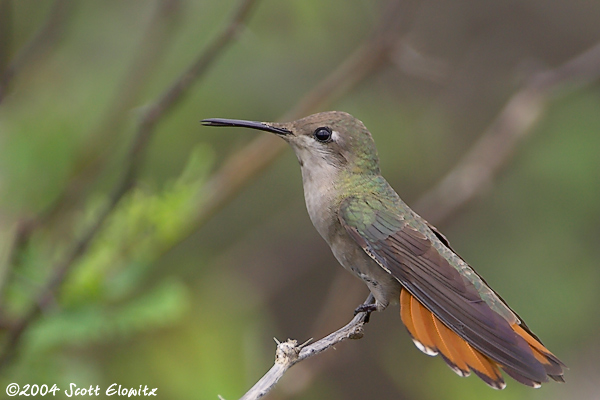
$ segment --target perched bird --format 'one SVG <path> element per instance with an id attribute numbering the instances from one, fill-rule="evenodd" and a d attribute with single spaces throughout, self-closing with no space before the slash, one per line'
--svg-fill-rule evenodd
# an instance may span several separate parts
<path id="1" fill-rule="evenodd" d="M 250 128 L 274 133 L 291 145 L 301 166 L 306 206 L 312 222 L 342 266 L 364 281 L 375 298 L 375 304 L 360 306 L 357 311 L 382 311 L 390 304 L 399 303 L 401 318 L 417 347 L 427 355 L 440 355 L 453 371 L 462 376 L 468 376 L 472 371 L 492 388 L 503 389 L 506 385 L 500 370 L 526 386 L 537 387 L 551 379 L 563 383 L 563 363 L 546 348 L 521 319 L 505 302 L 450 246 L 448 240 L 433 226 L 409 208 L 381 175 L 377 151 L 371 135 L 362 122 L 347 113 L 334 111 L 315 114 L 293 122 L 277 123 L 224 119 L 206 119 L 201 122 L 206 126 Z"/>

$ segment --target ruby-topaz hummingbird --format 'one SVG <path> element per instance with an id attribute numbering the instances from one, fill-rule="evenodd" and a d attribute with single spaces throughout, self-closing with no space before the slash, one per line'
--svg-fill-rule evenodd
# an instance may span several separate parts
<path id="1" fill-rule="evenodd" d="M 332 252 L 343 267 L 364 281 L 376 300 L 374 305 L 359 307 L 360 311 L 382 311 L 390 304 L 399 303 L 401 318 L 417 347 L 427 355 L 440 355 L 453 371 L 464 377 L 473 372 L 492 388 L 501 389 L 506 386 L 500 369 L 522 384 L 537 388 L 550 379 L 563 382 L 563 363 L 547 349 L 525 323 L 483 279 L 451 248 L 447 239 L 433 226 L 409 208 L 381 175 L 377 151 L 371 135 L 362 122 L 347 113 L 334 111 L 315 114 L 296 121 L 285 123 L 260 122 L 228 119 L 206 119 L 201 122 L 208 126 L 250 128 L 274 133 L 290 144 L 294 151 L 301 167 L 306 206 L 312 223 L 331 248 Z"/>

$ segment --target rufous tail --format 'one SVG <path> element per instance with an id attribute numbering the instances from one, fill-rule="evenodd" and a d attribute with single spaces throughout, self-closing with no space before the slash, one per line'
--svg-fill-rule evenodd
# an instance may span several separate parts
<path id="1" fill-rule="evenodd" d="M 449 367 L 460 376 L 467 376 L 473 372 L 492 388 L 503 389 L 506 385 L 500 370 L 504 370 L 509 376 L 526 385 L 533 387 L 540 387 L 542 382 L 536 382 L 521 375 L 516 371 L 501 365 L 471 346 L 470 344 L 449 328 L 427 309 L 412 295 L 407 290 L 403 289 L 400 296 L 401 317 L 415 344 L 424 353 L 432 356 L 440 354 Z M 512 329 L 527 342 L 536 360 L 544 366 L 548 377 L 560 382 L 564 382 L 562 369 L 564 365 L 548 350 L 541 343 L 535 336 L 518 324 L 512 324 Z"/>

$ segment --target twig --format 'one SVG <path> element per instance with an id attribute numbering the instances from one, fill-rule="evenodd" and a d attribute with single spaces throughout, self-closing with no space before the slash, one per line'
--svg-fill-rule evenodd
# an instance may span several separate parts
<path id="1" fill-rule="evenodd" d="M 531 129 L 544 113 L 546 104 L 553 95 L 566 85 L 580 86 L 598 79 L 600 75 L 600 43 L 556 68 L 535 74 L 529 81 L 527 85 L 512 97 L 497 117 L 470 150 L 460 161 L 440 182 L 421 197 L 416 203 L 414 208 L 432 223 L 436 224 L 447 218 L 490 186 L 494 178 L 507 163 L 519 143 L 530 133 Z"/>
<path id="2" fill-rule="evenodd" d="M 363 328 L 367 314 L 365 313 L 358 313 L 350 322 L 343 327 L 323 338 L 309 345 L 298 345 L 298 341 L 290 339 L 277 345 L 276 356 L 274 366 L 239 400 L 254 400 L 262 397 L 269 392 L 284 374 L 290 368 L 297 363 L 315 355 L 325 351 L 339 343 L 348 339 L 359 339 L 363 337 Z M 374 299 L 371 293 L 364 304 L 370 304 L 374 303 Z"/>
<path id="3" fill-rule="evenodd" d="M 330 284 L 320 310 L 311 324 L 312 328 L 310 329 L 311 335 L 319 336 L 328 332 L 344 323 L 347 318 L 347 314 L 339 311 L 351 305 L 359 304 L 358 303 L 366 288 L 364 284 L 346 271 L 338 267 Z M 300 393 L 306 388 L 310 386 L 315 378 L 319 377 L 322 372 L 338 361 L 335 354 L 330 353 L 315 360 L 309 365 L 301 365 L 297 367 L 303 371 L 297 371 L 293 373 L 303 377 L 301 380 L 290 379 L 282 382 L 284 392 L 290 397 Z"/>
<path id="4" fill-rule="evenodd" d="M 45 50 L 51 47 L 57 40 L 62 32 L 68 11 L 68 7 L 72 6 L 68 0 L 55 0 L 53 5 L 44 24 L 24 46 L 20 50 L 0 76 L 0 102 L 1 104 L 6 95 L 10 83 L 20 69 L 34 56 L 38 56 Z"/>
<path id="5" fill-rule="evenodd" d="M 39 315 L 44 305 L 53 298 L 54 293 L 64 280 L 74 264 L 87 249 L 107 218 L 123 196 L 127 193 L 133 184 L 147 143 L 152 134 L 157 123 L 187 92 L 196 79 L 203 74 L 232 39 L 240 28 L 256 0 L 241 0 L 235 12 L 233 17 L 222 32 L 189 68 L 159 98 L 154 104 L 147 108 L 139 123 L 138 129 L 126 160 L 125 173 L 109 197 L 108 203 L 99 214 L 95 221 L 75 243 L 64 258 L 54 266 L 52 275 L 42 290 L 35 304 L 14 326 L 8 333 L 3 351 L 0 355 L 0 369 L 5 366 L 14 354 L 24 331 Z"/>

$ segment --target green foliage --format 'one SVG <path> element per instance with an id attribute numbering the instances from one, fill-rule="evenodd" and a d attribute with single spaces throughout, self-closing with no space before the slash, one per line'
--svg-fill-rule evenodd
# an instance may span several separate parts
<path id="1" fill-rule="evenodd" d="M 155 193 L 143 188 L 136 188 L 119 203 L 83 260 L 65 284 L 63 295 L 63 300 L 68 304 L 77 304 L 88 299 L 118 299 L 127 296 L 135 289 L 154 261 L 187 235 L 195 212 L 202 201 L 202 187 L 212 159 L 211 152 L 207 147 L 197 147 L 191 154 L 186 167 L 178 179 L 171 183 L 167 183 L 161 192 Z M 95 212 L 91 211 L 89 216 L 83 220 L 93 220 Z"/>
<path id="2" fill-rule="evenodd" d="M 62 287 L 56 310 L 49 310 L 28 334 L 24 349 L 23 363 L 17 369 L 32 368 L 40 356 L 49 356 L 63 347 L 77 348 L 114 341 L 122 341 L 145 332 L 167 327 L 179 322 L 190 310 L 190 299 L 189 288 L 179 278 L 173 277 L 148 286 L 147 278 L 156 259 L 178 242 L 188 233 L 194 213 L 202 199 L 202 190 L 212 158 L 212 152 L 205 146 L 198 146 L 191 153 L 186 167 L 178 178 L 158 192 L 137 188 L 123 199 L 107 221 L 83 259 L 78 263 Z M 15 302 L 25 308 L 36 293 L 35 287 L 25 290 L 30 284 L 23 283 L 23 279 L 12 282 L 7 301 L 14 306 Z M 35 276 L 36 268 L 41 268 L 41 261 L 37 256 L 24 260 L 22 271 L 27 271 L 28 275 Z M 91 223 L 101 204 L 93 204 L 81 224 Z M 41 370 L 57 367 L 50 363 Z"/>
<path id="3" fill-rule="evenodd" d="M 74 306 L 66 307 L 57 313 L 48 315 L 34 330 L 31 334 L 30 351 L 42 354 L 47 351 L 62 346 L 74 346 L 78 347 L 109 342 L 117 339 L 122 340 L 143 332 L 172 325 L 177 322 L 189 312 L 189 289 L 181 282 L 174 279 L 162 282 L 151 288 L 146 289 L 142 294 L 122 303 L 95 302 L 79 303 Z"/>

